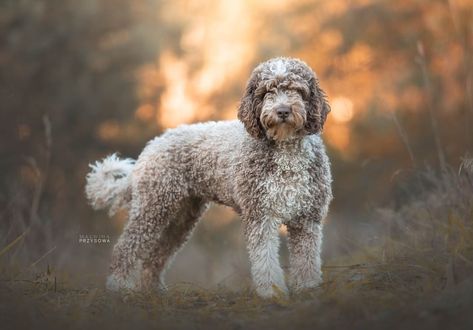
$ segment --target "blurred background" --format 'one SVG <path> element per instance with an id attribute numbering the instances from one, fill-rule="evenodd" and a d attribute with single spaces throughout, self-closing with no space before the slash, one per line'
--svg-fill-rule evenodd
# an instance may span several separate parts
<path id="1" fill-rule="evenodd" d="M 247 0 L 210 1 L 182 0 L 169 1 L 81 0 L 2 0 L 0 7 L 0 250 L 12 242 L 20 242 L 3 255 L 3 262 L 44 267 L 48 264 L 60 271 L 76 271 L 102 277 L 106 275 L 112 248 L 126 221 L 126 214 L 120 214 L 109 220 L 104 212 L 95 212 L 87 205 L 84 195 L 84 185 L 89 163 L 117 151 L 123 156 L 136 158 L 148 140 L 166 130 L 183 123 L 236 118 L 236 110 L 250 72 L 260 62 L 277 55 L 303 58 L 317 73 L 323 89 L 327 92 L 332 108 L 325 127 L 324 137 L 332 163 L 334 179 L 334 198 L 326 228 L 325 258 L 336 258 L 375 239 L 379 207 L 400 207 L 408 191 L 412 195 L 412 171 L 427 166 L 437 171 L 448 166 L 458 167 L 462 157 L 473 150 L 473 6 L 470 0 L 333 0 L 329 1 Z M 248 264 L 239 221 L 235 213 L 225 207 L 212 207 L 198 227 L 190 242 L 177 257 L 168 274 L 168 282 L 188 281 L 207 287 L 219 285 L 235 286 L 248 279 Z M 79 240 L 85 235 L 104 235 L 110 238 L 110 243 L 84 243 Z M 288 263 L 283 245 L 283 263 Z"/>

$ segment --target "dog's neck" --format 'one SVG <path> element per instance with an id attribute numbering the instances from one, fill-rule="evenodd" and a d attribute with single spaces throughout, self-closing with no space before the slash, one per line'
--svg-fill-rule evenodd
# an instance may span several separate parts
<path id="1" fill-rule="evenodd" d="M 307 136 L 299 136 L 295 137 L 292 137 L 288 139 L 277 141 L 279 140 L 267 140 L 267 142 L 269 146 L 277 151 L 294 151 L 299 150 L 304 147 L 303 146 L 304 140 L 309 137 Z"/>

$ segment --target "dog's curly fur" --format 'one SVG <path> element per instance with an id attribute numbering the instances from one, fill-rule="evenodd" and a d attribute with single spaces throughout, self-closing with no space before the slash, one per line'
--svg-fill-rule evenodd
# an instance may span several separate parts
<path id="1" fill-rule="evenodd" d="M 170 130 L 149 142 L 137 160 L 120 160 L 114 155 L 94 165 L 87 177 L 86 193 L 91 204 L 96 208 L 109 207 L 112 213 L 120 207 L 129 209 L 129 220 L 113 251 L 111 270 L 107 283 L 108 288 L 113 290 L 124 289 L 141 290 L 153 288 L 164 289 L 163 274 L 173 256 L 188 238 L 200 216 L 211 201 L 232 207 L 242 217 L 254 284 L 257 292 L 261 297 L 271 297 L 287 290 L 278 255 L 279 242 L 278 231 L 281 224 L 287 224 L 290 259 L 289 285 L 296 290 L 317 286 L 322 280 L 320 252 L 322 241 L 322 224 L 332 198 L 330 165 L 320 134 L 330 107 L 313 71 L 302 61 L 289 58 L 276 58 L 260 64 L 252 73 L 238 112 L 239 121 L 210 122 L 183 126 Z"/>

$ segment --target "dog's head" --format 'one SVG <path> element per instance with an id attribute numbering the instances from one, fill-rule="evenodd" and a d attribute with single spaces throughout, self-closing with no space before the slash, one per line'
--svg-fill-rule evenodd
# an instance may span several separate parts
<path id="1" fill-rule="evenodd" d="M 238 111 L 238 118 L 243 122 L 248 133 L 256 138 L 282 141 L 320 132 L 325 122 L 330 107 L 326 99 L 326 95 L 319 85 L 317 77 L 307 64 L 297 59 L 285 58 L 275 58 L 261 64 L 253 71 L 248 83 Z"/>

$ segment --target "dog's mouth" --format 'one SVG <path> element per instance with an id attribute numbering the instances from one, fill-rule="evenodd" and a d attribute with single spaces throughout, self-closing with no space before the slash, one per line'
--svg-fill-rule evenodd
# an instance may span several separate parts
<path id="1" fill-rule="evenodd" d="M 289 139 L 292 137 L 297 136 L 297 131 L 294 126 L 294 125 L 286 121 L 267 129 L 266 132 L 268 137 L 273 140 L 278 141 L 284 141 Z"/>
<path id="2" fill-rule="evenodd" d="M 283 141 L 297 135 L 298 129 L 295 121 L 291 117 L 285 118 L 278 118 L 271 120 L 266 121 L 263 125 L 266 131 L 266 135 L 271 139 L 277 141 Z"/>
<path id="3" fill-rule="evenodd" d="M 263 125 L 264 125 L 266 129 L 274 128 L 281 125 L 286 126 L 290 126 L 295 127 L 296 125 L 293 118 L 292 117 L 282 118 L 271 118 L 270 120 L 268 117 L 266 121 L 263 121 Z"/>
<path id="4" fill-rule="evenodd" d="M 270 139 L 278 141 L 284 141 L 296 136 L 299 136 L 305 122 L 305 116 L 299 111 L 293 111 L 286 116 L 281 117 L 277 112 L 273 111 L 263 112 L 260 118 L 261 123 L 266 131 L 266 134 Z"/>

